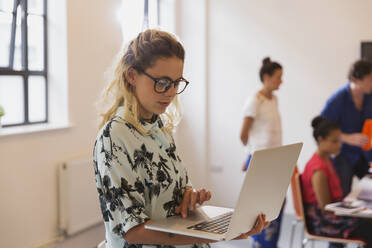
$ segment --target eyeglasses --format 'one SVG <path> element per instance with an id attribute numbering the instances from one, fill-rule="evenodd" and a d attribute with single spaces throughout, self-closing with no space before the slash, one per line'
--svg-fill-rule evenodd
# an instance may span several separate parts
<path id="1" fill-rule="evenodd" d="M 160 93 L 164 93 L 168 91 L 172 85 L 173 84 L 177 95 L 183 92 L 186 88 L 189 83 L 187 80 L 181 77 L 177 79 L 174 81 L 167 77 L 161 78 L 155 78 L 143 71 L 142 72 L 143 74 L 154 81 L 154 88 L 155 92 Z"/>

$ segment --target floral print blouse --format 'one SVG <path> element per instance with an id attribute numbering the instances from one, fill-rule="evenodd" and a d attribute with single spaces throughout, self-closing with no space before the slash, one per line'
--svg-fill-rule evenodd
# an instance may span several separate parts
<path id="1" fill-rule="evenodd" d="M 141 134 L 134 126 L 122 119 L 124 108 L 119 107 L 115 117 L 108 121 L 98 133 L 94 149 L 94 166 L 97 188 L 106 231 L 106 248 L 141 248 L 154 247 L 159 248 L 182 247 L 209 247 L 209 244 L 178 246 L 146 245 L 135 245 L 127 243 L 124 239 L 123 235 L 132 228 L 149 220 L 163 219 L 175 214 L 175 209 L 181 202 L 186 187 L 191 187 L 187 172 L 177 152 L 172 135 L 167 133 L 162 130 L 163 123 L 159 117 L 152 123 L 142 122 L 144 130 L 151 131 L 151 135 Z"/>

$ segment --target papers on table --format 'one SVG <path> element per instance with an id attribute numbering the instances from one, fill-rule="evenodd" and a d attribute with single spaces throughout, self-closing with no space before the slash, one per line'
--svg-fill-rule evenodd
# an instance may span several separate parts
<path id="1" fill-rule="evenodd" d="M 358 200 L 354 201 L 345 201 L 332 203 L 325 206 L 325 210 L 335 212 L 336 215 L 349 214 L 351 214 L 359 212 L 366 209 L 365 203 L 363 201 L 359 201 Z"/>
<path id="2" fill-rule="evenodd" d="M 358 199 L 368 201 L 372 201 L 372 189 L 362 189 L 359 193 L 357 197 Z"/>
<path id="3" fill-rule="evenodd" d="M 368 218 L 372 218 L 372 178 L 370 175 L 364 177 L 357 185 L 347 197 L 341 202 L 337 202 L 326 205 L 325 209 L 334 212 L 335 215 L 355 217 Z"/>
<path id="4" fill-rule="evenodd" d="M 364 177 L 359 183 L 359 188 L 361 189 L 357 197 L 358 199 L 368 201 L 372 201 L 372 178 L 368 176 L 366 177 Z"/>

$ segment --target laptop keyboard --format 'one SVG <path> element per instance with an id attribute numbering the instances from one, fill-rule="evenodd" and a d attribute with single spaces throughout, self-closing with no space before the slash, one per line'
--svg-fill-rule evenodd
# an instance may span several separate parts
<path id="1" fill-rule="evenodd" d="M 226 233 L 232 216 L 233 212 L 230 212 L 225 214 L 219 215 L 215 217 L 208 221 L 204 221 L 192 226 L 186 227 L 189 229 L 203 231 L 218 234 L 222 234 Z"/>

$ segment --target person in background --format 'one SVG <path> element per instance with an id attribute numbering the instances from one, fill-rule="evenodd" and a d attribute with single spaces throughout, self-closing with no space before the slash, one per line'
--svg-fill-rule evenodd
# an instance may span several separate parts
<path id="1" fill-rule="evenodd" d="M 252 153 L 256 150 L 279 146 L 282 145 L 282 137 L 281 120 L 278 108 L 278 100 L 273 91 L 277 91 L 282 83 L 282 78 L 283 70 L 281 65 L 267 57 L 263 59 L 262 65 L 259 74 L 262 84 L 262 88 L 247 99 L 243 112 L 244 116 L 243 123 L 240 134 L 240 138 L 243 145 L 246 146 L 247 154 L 247 159 L 243 164 L 242 170 L 246 171 L 249 165 Z M 252 236 L 255 242 L 253 247 L 276 248 L 279 238 L 281 221 L 283 209 L 276 220 L 272 221 L 270 225 L 259 235 Z"/>
<path id="2" fill-rule="evenodd" d="M 154 219 L 162 219 L 179 214 L 186 219 L 188 210 L 194 211 L 197 203 L 202 204 L 211 198 L 211 192 L 204 189 L 194 189 L 190 181 L 187 170 L 180 157 L 172 135 L 172 131 L 179 116 L 177 101 L 177 95 L 184 92 L 189 83 L 183 76 L 183 71 L 185 51 L 180 42 L 171 34 L 158 30 L 146 30 L 134 38 L 124 50 L 116 67 L 114 78 L 105 93 L 107 100 L 111 101 L 108 109 L 102 116 L 102 120 L 95 144 L 93 158 L 96 181 L 106 232 L 106 248 L 130 248 L 152 247 L 160 248 L 179 247 L 188 248 L 209 247 L 211 240 L 145 229 L 145 224 Z M 245 239 L 251 235 L 259 233 L 267 224 L 264 215 L 260 215 L 253 229 L 243 234 L 235 239 Z"/>
<path id="3" fill-rule="evenodd" d="M 333 94 L 328 100 L 321 113 L 323 117 L 336 123 L 340 126 L 342 132 L 341 137 L 342 144 L 341 152 L 335 157 L 333 161 L 340 180 L 343 196 L 345 196 L 350 192 L 353 176 L 355 175 L 361 178 L 368 173 L 369 164 L 372 160 L 372 150 L 367 151 L 363 151 L 362 147 L 368 143 L 368 136 L 361 133 L 365 121 L 372 118 L 372 62 L 363 60 L 359 60 L 352 65 L 348 76 L 349 82 Z"/>
<path id="4" fill-rule="evenodd" d="M 372 227 L 372 222 L 356 218 L 337 216 L 329 212 L 324 209 L 326 205 L 343 199 L 343 194 L 339 179 L 332 161 L 331 156 L 339 153 L 341 148 L 342 131 L 338 124 L 328 120 L 321 116 L 312 119 L 313 135 L 317 143 L 317 149 L 311 158 L 307 163 L 301 176 L 302 192 L 305 209 L 305 215 L 310 233 L 323 236 L 343 238 L 350 238 L 361 239 L 367 242 L 367 248 L 372 248 L 372 237 L 371 233 Z M 332 244 L 333 247 L 344 247 L 341 245 Z"/>

